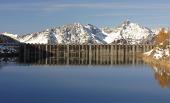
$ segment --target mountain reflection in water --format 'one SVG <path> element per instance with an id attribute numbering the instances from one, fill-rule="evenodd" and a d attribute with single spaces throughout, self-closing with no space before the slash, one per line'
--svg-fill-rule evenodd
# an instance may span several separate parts
<path id="1" fill-rule="evenodd" d="M 98 57 L 97 57 L 93 55 L 90 58 L 89 56 L 85 58 L 81 58 L 78 56 L 74 55 L 74 57 L 70 57 L 68 58 L 66 57 L 58 58 L 54 56 L 50 57 L 32 57 L 32 56 L 25 58 L 27 57 L 11 57 L 13 58 L 6 57 L 0 58 L 0 70 L 3 66 L 13 63 L 11 64 L 16 64 L 23 65 L 21 64 L 32 65 L 132 65 L 145 64 L 142 59 L 142 58 L 137 57 L 137 55 L 115 55 L 114 58 L 110 58 L 109 55 L 105 54 L 106 55 L 101 55 Z M 154 72 L 154 77 L 158 82 L 161 87 L 170 87 L 170 69 L 166 68 L 156 67 L 157 66 L 152 66 L 152 68 Z"/>
<path id="2" fill-rule="evenodd" d="M 51 57 L 44 57 L 46 58 L 42 57 L 38 58 L 39 57 L 34 58 L 30 57 L 29 58 L 21 57 L 23 58 L 17 57 L 6 57 L 0 58 L 0 64 L 6 63 L 5 64 L 15 63 L 20 64 L 43 65 L 120 65 L 127 64 L 131 65 L 131 64 L 135 65 L 138 64 L 142 64 L 144 63 L 142 59 L 135 56 L 116 56 L 113 58 L 112 59 L 106 55 L 107 56 L 103 56 L 103 55 L 98 58 L 97 59 L 92 57 L 84 58 L 74 57 L 66 58 L 62 57 L 64 58 L 58 58 L 53 56 Z"/>

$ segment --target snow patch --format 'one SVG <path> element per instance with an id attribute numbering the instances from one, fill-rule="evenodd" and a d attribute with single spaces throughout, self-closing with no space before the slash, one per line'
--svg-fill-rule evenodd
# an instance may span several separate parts
<path id="1" fill-rule="evenodd" d="M 149 51 L 144 53 L 144 55 L 150 56 L 153 51 L 153 49 Z"/>
<path id="2" fill-rule="evenodd" d="M 165 58 L 170 56 L 169 48 L 164 49 L 157 47 L 149 51 L 144 53 L 144 55 L 149 56 L 151 56 L 155 59 L 160 59 Z"/>

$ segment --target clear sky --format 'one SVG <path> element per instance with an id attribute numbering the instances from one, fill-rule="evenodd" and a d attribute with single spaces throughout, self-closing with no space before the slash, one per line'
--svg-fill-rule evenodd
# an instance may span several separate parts
<path id="1" fill-rule="evenodd" d="M 153 28 L 163 26 L 170 26 L 170 0 L 0 0 L 0 32 L 5 32 L 5 31 L 13 33 L 22 34 L 40 31 L 44 29 L 66 24 L 70 24 L 75 22 L 79 22 L 83 24 L 87 24 L 89 23 L 95 25 L 99 27 L 110 26 L 116 26 L 126 19 L 130 19 L 131 21 L 139 23 L 139 24 Z"/>

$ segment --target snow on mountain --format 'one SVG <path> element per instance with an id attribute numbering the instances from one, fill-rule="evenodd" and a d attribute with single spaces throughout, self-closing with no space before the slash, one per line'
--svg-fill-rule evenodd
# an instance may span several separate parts
<path id="1" fill-rule="evenodd" d="M 169 48 L 164 49 L 162 48 L 157 47 L 145 53 L 144 54 L 144 55 L 149 56 L 151 56 L 155 59 L 161 59 L 167 57 L 169 57 L 170 56 L 169 49 Z"/>
<path id="2" fill-rule="evenodd" d="M 18 39 L 20 42 L 29 43 L 34 43 L 47 44 L 48 42 L 48 38 L 49 30 L 48 29 L 42 32 L 33 33 L 24 35 L 23 36 L 19 36 Z"/>
<path id="3" fill-rule="evenodd" d="M 93 25 L 89 24 L 85 26 L 86 30 L 87 32 L 88 30 L 89 38 L 89 43 L 93 43 L 106 44 L 107 42 L 103 40 L 106 38 L 106 34 L 105 36 L 102 31 L 100 31 L 102 30 Z"/>
<path id="4" fill-rule="evenodd" d="M 84 26 L 79 23 L 76 23 L 72 24 L 66 25 L 52 29 L 54 30 L 54 36 L 55 36 L 58 43 L 59 44 L 81 44 L 90 42 L 88 40 L 89 37 L 90 39 L 89 35 L 90 36 L 88 32 L 85 28 Z"/>
<path id="5" fill-rule="evenodd" d="M 13 34 L 5 32 L 1 34 L 7 36 L 8 36 L 14 39 L 15 39 L 19 36 L 17 34 Z"/>
<path id="6" fill-rule="evenodd" d="M 103 28 L 103 33 L 106 35 L 108 36 L 105 38 L 105 40 L 108 44 L 109 43 L 115 42 L 118 43 L 134 44 L 149 43 L 147 42 L 151 41 L 154 35 L 154 33 L 149 29 L 145 27 L 139 25 L 135 23 L 131 23 L 130 21 L 125 21 L 124 23 L 116 28 L 111 30 L 106 30 L 110 32 L 108 34 Z"/>
<path id="7" fill-rule="evenodd" d="M 46 43 L 53 44 L 82 44 L 87 43 L 85 44 L 92 43 L 97 43 L 102 44 L 106 42 L 104 41 L 103 40 L 103 36 L 104 36 L 100 30 L 96 27 L 92 25 L 89 24 L 89 25 L 84 26 L 79 23 L 73 23 L 75 24 L 66 25 L 59 27 L 54 28 L 45 30 L 46 31 L 34 33 L 21 36 L 17 39 L 21 42 L 28 43 L 37 43 L 48 44 Z"/>
<path id="8" fill-rule="evenodd" d="M 11 34 L 4 32 L 6 33 L 1 33 L 0 36 L 0 43 L 21 43 L 17 40 L 18 36 L 17 35 Z"/>
<path id="9" fill-rule="evenodd" d="M 101 29 L 95 26 L 90 24 L 86 25 L 85 26 L 79 23 L 77 23 L 61 26 L 55 28 L 49 29 L 47 29 L 41 32 L 33 33 L 20 36 L 11 34 L 3 34 L 22 42 L 26 43 L 30 43 L 53 44 L 107 44 L 116 43 L 125 44 L 123 43 L 130 44 L 135 44 L 148 43 L 153 40 L 152 39 L 154 35 L 154 33 L 149 29 L 145 27 L 139 25 L 135 23 L 131 23 L 130 21 L 125 21 L 119 26 L 115 28 L 101 28 Z"/>

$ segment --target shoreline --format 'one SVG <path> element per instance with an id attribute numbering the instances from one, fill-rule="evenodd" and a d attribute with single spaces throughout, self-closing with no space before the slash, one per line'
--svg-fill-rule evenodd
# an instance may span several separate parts
<path id="1" fill-rule="evenodd" d="M 144 62 L 149 64 L 150 65 L 155 66 L 161 68 L 165 68 L 170 70 L 170 63 L 169 65 L 170 61 L 170 60 L 163 59 L 159 60 L 161 59 L 156 59 L 150 56 L 147 56 L 143 54 L 142 58 Z"/>

